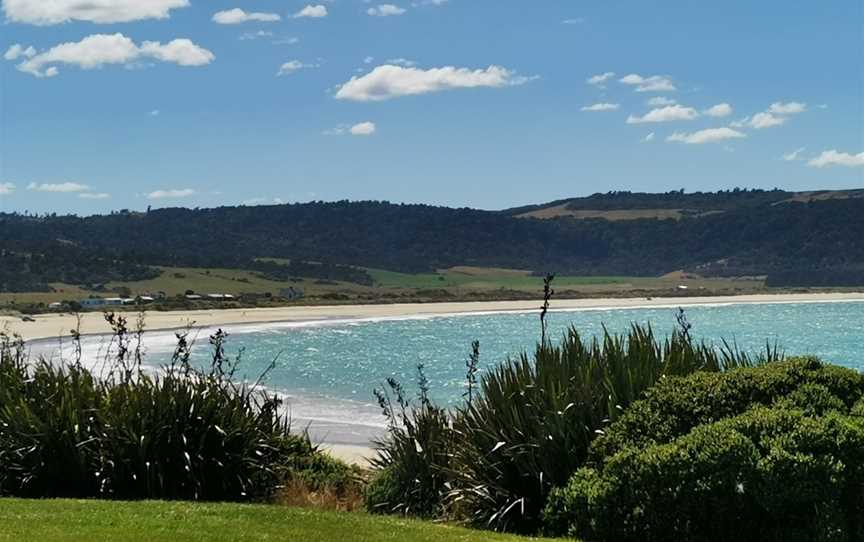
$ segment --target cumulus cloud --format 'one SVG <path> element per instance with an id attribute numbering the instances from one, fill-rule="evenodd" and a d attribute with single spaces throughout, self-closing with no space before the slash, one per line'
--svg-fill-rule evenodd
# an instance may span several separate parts
<path id="1" fill-rule="evenodd" d="M 36 55 L 36 50 L 32 46 L 25 48 L 19 44 L 14 44 L 8 49 L 4 55 L 5 60 L 13 61 L 22 58 L 31 58 Z"/>
<path id="2" fill-rule="evenodd" d="M 673 142 L 679 142 L 687 144 L 703 144 L 717 142 L 732 139 L 746 138 L 747 136 L 743 133 L 727 127 L 715 128 L 706 129 L 691 133 L 683 133 L 677 132 L 668 137 L 666 141 Z"/>
<path id="3" fill-rule="evenodd" d="M 281 76 L 290 75 L 300 70 L 304 69 L 315 68 L 319 66 L 318 64 L 314 64 L 304 63 L 300 61 L 296 60 L 291 60 L 281 65 L 276 75 Z"/>
<path id="4" fill-rule="evenodd" d="M 108 199 L 112 196 L 107 193 L 96 193 L 84 192 L 86 193 L 81 193 L 77 196 L 82 199 L 95 200 L 100 200 Z"/>
<path id="5" fill-rule="evenodd" d="M 177 199 L 186 198 L 195 195 L 197 191 L 187 188 L 185 189 L 162 189 L 151 192 L 146 195 L 146 198 L 150 200 L 169 199 Z"/>
<path id="6" fill-rule="evenodd" d="M 382 4 L 377 6 L 367 9 L 367 14 L 371 16 L 381 17 L 396 16 L 404 14 L 408 10 L 392 4 Z"/>
<path id="7" fill-rule="evenodd" d="M 604 72 L 606 73 L 599 74 L 592 76 L 587 79 L 587 83 L 593 85 L 602 85 L 610 79 L 615 76 L 615 72 Z"/>
<path id="8" fill-rule="evenodd" d="M 239 24 L 247 22 L 273 22 L 280 21 L 281 17 L 277 14 L 271 13 L 254 12 L 248 13 L 238 7 L 230 10 L 220 11 L 213 15 L 212 20 L 218 24 L 227 25 Z"/>
<path id="9" fill-rule="evenodd" d="M 89 186 L 87 185 L 74 182 L 52 183 L 37 183 L 33 182 L 28 185 L 26 189 L 30 190 L 44 192 L 67 193 L 83 192 L 89 190 Z"/>
<path id="10" fill-rule="evenodd" d="M 727 103 L 722 103 L 713 106 L 705 110 L 703 113 L 708 116 L 713 117 L 725 117 L 731 115 L 734 109 Z"/>
<path id="11" fill-rule="evenodd" d="M 641 117 L 630 115 L 627 120 L 627 124 L 657 123 L 692 120 L 698 117 L 698 113 L 694 108 L 677 105 L 671 105 L 665 107 L 654 109 Z"/>
<path id="12" fill-rule="evenodd" d="M 357 136 L 366 136 L 373 135 L 376 131 L 376 127 L 375 123 L 367 121 L 353 125 L 350 129 L 350 134 Z"/>
<path id="13" fill-rule="evenodd" d="M 769 107 L 768 112 L 769 113 L 780 115 L 787 115 L 798 114 L 806 111 L 806 104 L 798 102 L 789 102 L 785 103 L 781 102 L 775 102 Z"/>
<path id="14" fill-rule="evenodd" d="M 307 5 L 299 11 L 293 15 L 293 18 L 322 18 L 328 16 L 328 11 L 325 5 Z"/>
<path id="15" fill-rule="evenodd" d="M 187 39 L 177 39 L 165 44 L 159 42 L 145 41 L 140 46 L 121 33 L 111 35 L 101 34 L 88 36 L 78 42 L 69 42 L 57 45 L 47 51 L 35 55 L 17 65 L 18 70 L 39 77 L 53 77 L 59 73 L 56 64 L 74 65 L 86 70 L 99 68 L 114 64 L 128 65 L 145 59 L 149 59 L 178 64 L 182 66 L 200 66 L 208 64 L 213 61 L 215 57 L 212 52 L 200 47 Z"/>
<path id="16" fill-rule="evenodd" d="M 15 184 L 8 182 L 0 182 L 0 195 L 8 195 L 12 194 L 15 190 Z"/>
<path id="17" fill-rule="evenodd" d="M 502 67 L 492 65 L 485 69 L 458 68 L 450 66 L 425 70 L 413 67 L 406 67 L 386 64 L 377 67 L 365 75 L 352 77 L 349 81 L 340 86 L 336 94 L 336 99 L 358 101 L 382 101 L 402 96 L 416 95 L 462 88 L 490 87 L 495 88 L 523 84 L 533 78 L 517 76 L 514 72 Z"/>
<path id="18" fill-rule="evenodd" d="M 806 150 L 803 147 L 791 152 L 785 153 L 782 157 L 784 161 L 795 161 L 801 159 L 801 154 Z"/>
<path id="19" fill-rule="evenodd" d="M 835 150 L 828 150 L 821 153 L 818 157 L 812 159 L 808 162 L 808 166 L 820 168 L 834 166 L 857 167 L 864 167 L 864 152 L 857 154 L 852 154 Z"/>
<path id="20" fill-rule="evenodd" d="M 582 107 L 580 111 L 590 111 L 594 112 L 599 111 L 607 111 L 616 110 L 620 108 L 620 104 L 614 103 L 596 103 L 591 105 Z"/>
<path id="21" fill-rule="evenodd" d="M 781 125 L 785 124 L 787 118 L 776 116 L 768 112 L 761 112 L 756 114 L 745 123 L 753 129 L 762 129 Z"/>
<path id="22" fill-rule="evenodd" d="M 170 10 L 189 6 L 189 0 L 3 0 L 2 7 L 7 19 L 13 22 L 40 25 L 52 25 L 76 20 L 103 24 L 135 21 L 146 19 L 163 19 L 169 17 Z"/>
<path id="23" fill-rule="evenodd" d="M 666 92 L 675 91 L 676 89 L 671 79 L 667 76 L 653 75 L 655 76 L 644 77 L 637 74 L 630 74 L 618 80 L 623 84 L 636 87 L 636 92 Z"/>

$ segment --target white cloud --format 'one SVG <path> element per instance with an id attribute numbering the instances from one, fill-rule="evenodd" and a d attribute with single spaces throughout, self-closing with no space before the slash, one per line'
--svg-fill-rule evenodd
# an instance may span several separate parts
<path id="1" fill-rule="evenodd" d="M 783 125 L 787 119 L 786 117 L 779 117 L 767 112 L 761 112 L 754 115 L 747 121 L 747 125 L 756 129 L 761 129 Z"/>
<path id="2" fill-rule="evenodd" d="M 704 114 L 711 117 L 725 117 L 731 115 L 734 109 L 727 103 L 722 103 L 713 106 L 703 111 Z"/>
<path id="3" fill-rule="evenodd" d="M 198 46 L 187 39 L 176 39 L 163 45 L 159 42 L 145 41 L 139 46 L 122 34 L 118 33 L 113 35 L 101 34 L 88 36 L 78 42 L 69 42 L 60 44 L 17 65 L 18 70 L 39 77 L 52 77 L 58 75 L 58 69 L 54 64 L 65 64 L 74 65 L 86 70 L 100 68 L 106 65 L 117 64 L 129 65 L 144 59 L 150 59 L 177 64 L 183 66 L 200 66 L 208 64 L 216 57 L 209 51 Z"/>
<path id="4" fill-rule="evenodd" d="M 2 7 L 7 19 L 12 22 L 40 25 L 52 25 L 76 20 L 103 24 L 135 21 L 146 19 L 168 19 L 170 10 L 189 6 L 189 0 L 3 0 Z"/>
<path id="5" fill-rule="evenodd" d="M 668 137 L 666 141 L 675 142 L 681 142 L 687 144 L 703 144 L 717 142 L 730 139 L 738 139 L 748 137 L 743 133 L 727 127 L 712 128 L 690 133 L 681 133 L 677 132 Z"/>
<path id="6" fill-rule="evenodd" d="M 620 109 L 620 105 L 616 103 L 596 103 L 589 106 L 585 106 L 581 108 L 581 111 L 608 111 Z"/>
<path id="7" fill-rule="evenodd" d="M 18 59 L 22 57 L 27 58 L 31 58 L 36 55 L 36 50 L 31 46 L 25 49 L 22 45 L 18 44 L 14 44 L 8 49 L 4 55 L 5 60 L 13 61 Z"/>
<path id="8" fill-rule="evenodd" d="M 664 122 L 681 121 L 692 120 L 698 117 L 698 113 L 694 108 L 677 105 L 673 105 L 655 109 L 650 111 L 642 117 L 637 117 L 632 115 L 627 118 L 627 124 L 657 123 Z"/>
<path id="9" fill-rule="evenodd" d="M 286 44 L 288 45 L 292 45 L 296 44 L 300 42 L 300 38 L 294 37 L 286 37 L 284 38 L 280 38 L 272 41 L 272 44 L 277 45 L 282 45 Z M 259 36 L 261 33 L 259 31 Z"/>
<path id="10" fill-rule="evenodd" d="M 806 111 L 806 104 L 798 102 L 789 102 L 785 103 L 781 102 L 775 102 L 769 107 L 768 112 L 769 113 L 780 115 L 785 115 L 798 114 Z"/>
<path id="11" fill-rule="evenodd" d="M 151 200 L 166 199 L 178 199 L 190 197 L 196 194 L 195 190 L 186 188 L 188 189 L 162 189 L 151 192 L 146 195 L 146 198 Z"/>
<path id="12" fill-rule="evenodd" d="M 857 167 L 864 167 L 864 152 L 857 154 L 852 154 L 835 150 L 828 150 L 821 153 L 818 157 L 812 159 L 808 162 L 808 166 L 820 168 L 834 166 Z"/>
<path id="13" fill-rule="evenodd" d="M 28 185 L 26 189 L 30 190 L 44 192 L 66 193 L 81 192 L 89 190 L 89 186 L 87 185 L 73 182 L 53 183 L 37 183 L 33 182 Z"/>
<path id="14" fill-rule="evenodd" d="M 153 109 L 155 110 L 151 110 L 148 114 L 148 116 L 155 117 L 160 115 L 161 113 L 162 112 L 158 109 Z"/>
<path id="15" fill-rule="evenodd" d="M 402 66 L 409 67 L 417 66 L 417 62 L 408 59 L 402 58 L 395 58 L 393 59 L 389 59 L 386 61 L 388 65 L 389 64 Z"/>
<path id="16" fill-rule="evenodd" d="M 782 157 L 784 161 L 795 161 L 800 159 L 802 153 L 806 150 L 803 147 L 791 152 L 785 153 Z"/>
<path id="17" fill-rule="evenodd" d="M 349 81 L 340 86 L 335 96 L 338 99 L 358 101 L 382 101 L 397 97 L 423 94 L 461 88 L 489 87 L 493 88 L 523 84 L 533 78 L 517 76 L 510 70 L 494 65 L 487 68 L 474 70 L 450 66 L 425 70 L 413 67 L 404 67 L 392 65 L 380 65 L 365 75 L 352 77 Z"/>
<path id="18" fill-rule="evenodd" d="M 593 85 L 602 85 L 610 79 L 615 76 L 615 72 L 604 72 L 606 73 L 599 74 L 592 76 L 587 79 L 587 83 Z"/>
<path id="19" fill-rule="evenodd" d="M 322 18 L 328 16 L 328 11 L 325 5 L 307 5 L 295 14 L 294 13 L 293 18 Z"/>
<path id="20" fill-rule="evenodd" d="M 645 136 L 642 141 L 645 142 L 651 142 L 655 140 L 655 133 L 653 132 L 651 132 Z"/>
<path id="21" fill-rule="evenodd" d="M 654 107 L 658 107 L 677 104 L 676 100 L 661 96 L 657 96 L 647 100 L 647 104 Z"/>
<path id="22" fill-rule="evenodd" d="M 570 18 L 562 20 L 562 24 L 571 25 L 579 24 L 583 24 L 585 22 L 584 18 L 579 17 L 577 18 Z"/>
<path id="23" fill-rule="evenodd" d="M 291 60 L 281 65 L 276 75 L 279 76 L 289 75 L 294 73 L 302 69 L 306 69 L 319 67 L 319 64 L 309 64 L 296 60 Z"/>
<path id="24" fill-rule="evenodd" d="M 87 192 L 85 193 L 81 193 L 77 196 L 82 199 L 97 200 L 101 200 L 108 199 L 112 196 L 107 193 L 93 193 Z"/>
<path id="25" fill-rule="evenodd" d="M 371 16 L 383 17 L 403 15 L 408 10 L 392 4 L 382 4 L 375 7 L 371 7 L 367 10 L 367 14 Z"/>
<path id="26" fill-rule="evenodd" d="M 238 39 L 241 41 L 248 41 L 255 40 L 261 38 L 270 38 L 274 36 L 274 33 L 271 31 L 260 30 L 256 32 L 247 32 L 240 35 Z"/>
<path id="27" fill-rule="evenodd" d="M 350 134 L 357 136 L 366 136 L 373 135 L 376 131 L 376 127 L 375 123 L 371 122 L 364 122 L 353 125 L 350 129 Z"/>
<path id="28" fill-rule="evenodd" d="M 268 13 L 254 12 L 248 13 L 238 7 L 230 10 L 220 11 L 213 15 L 212 20 L 218 24 L 227 25 L 240 24 L 246 22 L 273 22 L 280 21 L 281 17 L 277 14 L 273 13 Z"/>
<path id="29" fill-rule="evenodd" d="M 15 184 L 7 182 L 2 182 L 0 185 L 0 195 L 11 195 L 15 190 Z"/>
<path id="30" fill-rule="evenodd" d="M 369 64 L 373 62 L 374 61 L 374 57 L 370 56 L 368 56 L 364 58 L 363 63 L 365 64 Z"/>
<path id="31" fill-rule="evenodd" d="M 625 85 L 635 86 L 637 92 L 666 92 L 675 91 L 676 89 L 671 79 L 667 76 L 662 76 L 658 75 L 646 77 L 641 76 L 637 74 L 630 74 L 618 80 Z"/>

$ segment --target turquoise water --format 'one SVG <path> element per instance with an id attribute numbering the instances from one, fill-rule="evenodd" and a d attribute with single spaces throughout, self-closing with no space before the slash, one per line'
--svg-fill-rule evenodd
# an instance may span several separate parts
<path id="1" fill-rule="evenodd" d="M 464 389 L 465 362 L 473 339 L 481 342 L 481 365 L 487 368 L 536 345 L 539 335 L 539 321 L 537 313 L 507 313 L 367 321 L 318 322 L 313 324 L 274 324 L 255 326 L 229 326 L 228 353 L 243 352 L 242 372 L 253 381 L 274 358 L 277 362 L 265 385 L 285 394 L 294 417 L 312 422 L 319 435 L 330 440 L 361 442 L 382 423 L 371 393 L 389 376 L 402 381 L 410 392 L 415 391 L 416 365 L 423 363 L 434 398 L 445 405 L 460 402 Z M 687 314 L 697 338 L 718 342 L 724 337 L 746 350 L 758 350 L 775 341 L 788 354 L 814 354 L 835 363 L 860 370 L 864 367 L 864 303 L 751 304 L 688 307 Z M 650 323 L 658 335 L 668 334 L 675 326 L 676 307 L 663 308 L 566 311 L 549 313 L 550 337 L 557 338 L 572 324 L 585 335 L 598 334 L 604 324 L 612 331 L 624 331 L 633 322 Z M 158 364 L 167 360 L 173 341 L 173 333 L 154 333 L 146 340 L 149 364 Z M 194 359 L 203 364 L 209 354 L 206 337 L 209 330 L 201 331 Z"/>

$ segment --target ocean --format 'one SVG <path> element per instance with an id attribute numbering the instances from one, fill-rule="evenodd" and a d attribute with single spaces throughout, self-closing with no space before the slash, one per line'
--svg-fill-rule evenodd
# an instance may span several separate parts
<path id="1" fill-rule="evenodd" d="M 417 366 L 422 364 L 434 399 L 443 405 L 459 404 L 465 389 L 465 364 L 473 340 L 481 341 L 481 368 L 487 368 L 534 348 L 541 334 L 538 312 L 518 313 L 485 313 L 385 319 L 334 320 L 299 323 L 225 326 L 229 336 L 226 349 L 230 356 L 241 355 L 240 377 L 254 382 L 273 361 L 275 365 L 263 384 L 283 396 L 296 427 L 308 427 L 315 440 L 345 444 L 366 444 L 383 430 L 384 424 L 372 392 L 391 376 L 403 383 L 409 395 L 416 393 Z M 864 302 L 734 304 L 728 303 L 687 307 L 686 312 L 696 338 L 718 344 L 724 339 L 747 351 L 759 351 L 767 344 L 778 345 L 787 355 L 812 354 L 830 362 L 859 370 L 864 368 Z M 645 309 L 603 309 L 552 311 L 548 317 L 550 338 L 557 339 L 572 325 L 587 337 L 601 332 L 604 325 L 613 332 L 625 331 L 633 323 L 650 324 L 658 336 L 665 336 L 675 328 L 677 306 Z M 176 339 L 173 332 L 154 332 L 145 334 L 146 363 L 154 368 L 169 361 Z M 193 358 L 197 364 L 207 364 L 210 354 L 208 335 L 216 330 L 204 329 L 191 333 L 196 340 Z M 84 355 L 94 365 L 104 357 L 108 339 L 96 336 L 84 339 Z M 57 349 L 57 341 L 41 343 L 36 350 Z M 69 344 L 62 349 L 69 355 Z"/>

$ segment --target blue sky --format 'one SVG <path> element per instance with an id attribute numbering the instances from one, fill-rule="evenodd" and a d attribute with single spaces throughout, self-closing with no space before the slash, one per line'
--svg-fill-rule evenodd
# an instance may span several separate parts
<path id="1" fill-rule="evenodd" d="M 694 1 L 506 0 L 312 0 L 2 0 L 4 22 L 0 31 L 0 210 L 89 213 L 163 206 L 207 206 L 316 200 L 377 199 L 494 209 L 610 190 L 715 190 L 739 186 L 798 190 L 864 187 L 861 2 Z"/>

